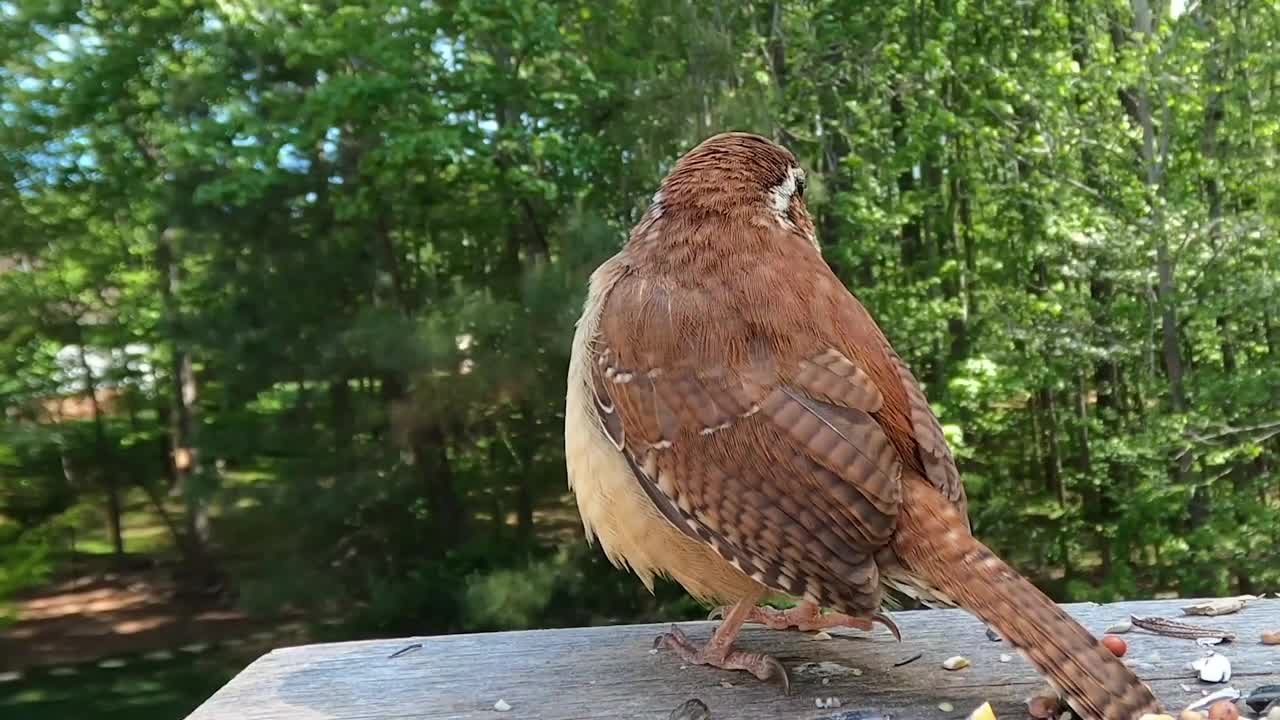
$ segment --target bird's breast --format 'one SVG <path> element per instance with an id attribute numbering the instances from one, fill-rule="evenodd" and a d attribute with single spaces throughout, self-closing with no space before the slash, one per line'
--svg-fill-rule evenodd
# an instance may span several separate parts
<path id="1" fill-rule="evenodd" d="M 588 542 L 597 540 L 614 566 L 629 566 L 651 591 L 655 577 L 661 575 L 672 577 L 697 599 L 730 603 L 764 594 L 764 588 L 718 555 L 708 546 L 683 533 L 666 520 L 641 487 L 622 454 L 604 432 L 595 411 L 591 378 L 592 348 L 605 298 L 621 270 L 618 262 L 610 261 L 594 274 L 585 307 L 574 337 L 569 368 L 565 423 L 565 450 L 569 485 L 573 490 Z"/>

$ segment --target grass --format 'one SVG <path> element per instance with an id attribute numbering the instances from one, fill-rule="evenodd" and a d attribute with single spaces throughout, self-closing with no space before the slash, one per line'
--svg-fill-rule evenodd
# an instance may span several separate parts
<path id="1" fill-rule="evenodd" d="M 47 526 L 54 529 L 55 547 L 60 551 L 74 551 L 78 553 L 94 555 L 109 555 L 113 553 L 109 521 L 103 502 L 99 497 L 91 496 L 80 501 L 49 521 Z M 173 542 L 170 532 L 155 512 L 142 489 L 132 488 L 121 493 L 121 528 L 126 551 L 132 554 L 166 554 L 172 550 Z M 167 509 L 177 518 L 181 518 L 181 506 L 176 502 L 168 505 Z M 0 518 L 0 528 L 4 521 Z"/>
<path id="2" fill-rule="evenodd" d="M 215 649 L 196 657 L 177 651 L 173 659 L 149 660 L 141 656 L 121 658 L 125 663 L 124 667 L 102 668 L 94 664 L 26 670 L 19 679 L 0 682 L 0 718 L 23 720 L 175 720 L 185 717 L 252 659 L 230 649 Z"/>

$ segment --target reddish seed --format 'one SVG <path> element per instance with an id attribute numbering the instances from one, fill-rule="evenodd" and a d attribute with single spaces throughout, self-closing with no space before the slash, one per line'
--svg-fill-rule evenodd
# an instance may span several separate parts
<path id="1" fill-rule="evenodd" d="M 1213 704 L 1208 710 L 1208 720 L 1237 720 L 1241 717 L 1236 707 L 1231 701 L 1223 700 Z"/>
<path id="2" fill-rule="evenodd" d="M 1100 642 L 1117 657 L 1123 657 L 1127 651 L 1127 644 L 1125 640 L 1115 635 L 1105 635 Z"/>
<path id="3" fill-rule="evenodd" d="M 1052 720 L 1058 717 L 1060 710 L 1060 703 L 1057 697 L 1041 696 L 1037 696 L 1030 699 L 1028 703 L 1028 713 L 1031 717 L 1040 720 Z"/>

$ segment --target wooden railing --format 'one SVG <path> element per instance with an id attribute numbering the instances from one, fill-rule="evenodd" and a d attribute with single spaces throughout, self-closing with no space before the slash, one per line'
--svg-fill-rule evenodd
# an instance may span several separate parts
<path id="1" fill-rule="evenodd" d="M 742 673 L 684 665 L 668 652 L 651 652 L 653 639 L 666 625 L 640 625 L 405 638 L 281 648 L 258 659 L 193 713 L 189 720 L 386 720 L 486 719 L 670 718 L 674 710 L 694 698 L 704 704 L 713 720 L 772 718 L 842 720 L 963 718 L 984 702 L 990 702 L 1000 720 L 1027 719 L 1026 700 L 1049 687 L 1007 643 L 990 641 L 981 622 L 961 611 L 926 611 L 895 613 L 904 638 L 900 644 L 879 626 L 874 633 L 838 630 L 828 639 L 816 639 L 814 634 L 747 627 L 739 639 L 740 648 L 771 653 L 783 662 L 792 677 L 791 695 Z M 1280 629 L 1280 599 L 1260 599 L 1237 613 L 1215 617 L 1186 617 L 1181 609 L 1190 599 L 1063 606 L 1095 634 L 1132 616 L 1158 616 L 1233 631 L 1238 639 L 1213 648 L 1136 629 L 1122 636 L 1129 646 L 1125 658 L 1175 718 L 1184 706 L 1229 685 L 1245 693 L 1264 684 L 1280 684 L 1280 646 L 1263 645 L 1259 638 L 1265 629 Z M 1200 681 L 1187 664 L 1213 650 L 1229 657 L 1234 670 L 1230 683 L 1212 684 Z M 715 623 L 697 622 L 680 625 L 695 641 L 708 637 Z M 970 666 L 956 672 L 942 669 L 944 659 L 965 655 Z"/>

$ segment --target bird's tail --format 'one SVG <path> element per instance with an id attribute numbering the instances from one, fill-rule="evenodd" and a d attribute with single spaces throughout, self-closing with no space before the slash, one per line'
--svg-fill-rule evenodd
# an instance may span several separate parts
<path id="1" fill-rule="evenodd" d="M 1149 688 L 1098 640 L 1035 587 L 968 532 L 957 510 L 924 481 L 904 476 L 904 494 L 894 549 L 905 569 L 937 593 L 991 625 L 1043 674 L 1066 698 L 1075 713 L 1086 720 L 1136 720 L 1146 713 L 1159 713 L 1159 705 Z"/>

